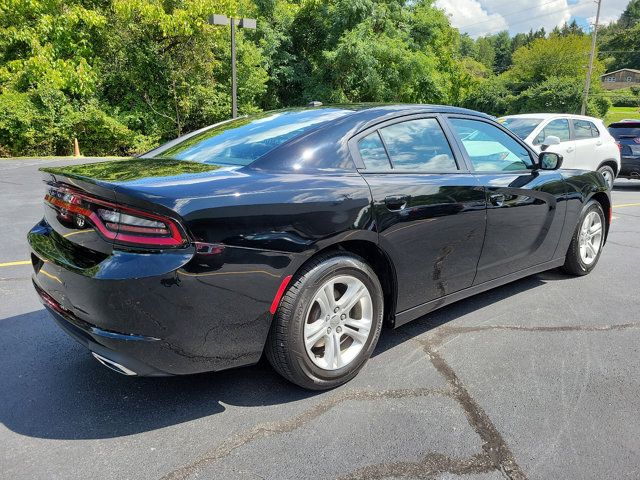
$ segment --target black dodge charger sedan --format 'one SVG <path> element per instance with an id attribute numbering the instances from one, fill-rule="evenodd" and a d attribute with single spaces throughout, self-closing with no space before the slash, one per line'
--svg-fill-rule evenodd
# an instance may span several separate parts
<path id="1" fill-rule="evenodd" d="M 122 374 L 151 376 L 189 374 L 256 363 L 264 352 L 276 370 L 292 382 L 310 389 L 332 388 L 354 377 L 374 350 L 384 322 L 396 327 L 452 302 L 537 272 L 558 267 L 573 275 L 587 275 L 597 264 L 610 225 L 611 203 L 606 183 L 599 173 L 560 169 L 562 157 L 549 151 L 537 156 L 523 142 L 484 114 L 458 108 L 420 105 L 357 105 L 274 111 L 213 125 L 170 142 L 136 159 L 45 169 L 45 218 L 28 233 L 36 291 L 61 328 L 91 351 L 97 360 Z"/>

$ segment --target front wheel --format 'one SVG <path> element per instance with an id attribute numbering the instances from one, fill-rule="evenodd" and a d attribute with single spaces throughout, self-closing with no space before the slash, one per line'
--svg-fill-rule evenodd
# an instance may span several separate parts
<path id="1" fill-rule="evenodd" d="M 575 231 L 569 248 L 567 253 L 563 270 L 567 273 L 574 275 L 585 275 L 591 272 L 595 267 L 600 257 L 604 243 L 606 223 L 604 212 L 599 202 L 592 200 L 585 206 Z"/>
<path id="2" fill-rule="evenodd" d="M 292 285 L 283 297 L 274 317 L 266 348 L 266 356 L 276 371 L 292 382 L 305 388 L 316 390 L 331 389 L 352 379 L 364 365 L 375 348 L 381 331 L 383 314 L 383 293 L 379 280 L 369 265 L 360 257 L 348 253 L 335 252 L 320 256 L 304 267 L 296 276 Z"/>

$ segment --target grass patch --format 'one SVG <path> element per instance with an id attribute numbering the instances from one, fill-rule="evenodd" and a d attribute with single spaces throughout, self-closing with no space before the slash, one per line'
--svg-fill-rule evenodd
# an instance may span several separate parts
<path id="1" fill-rule="evenodd" d="M 612 123 L 619 121 L 626 118 L 636 118 L 640 119 L 640 109 L 637 107 L 611 107 L 606 116 L 604 121 L 607 126 Z"/>

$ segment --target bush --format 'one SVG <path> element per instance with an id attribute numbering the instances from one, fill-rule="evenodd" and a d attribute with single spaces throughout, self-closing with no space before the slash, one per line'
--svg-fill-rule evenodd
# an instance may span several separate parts
<path id="1" fill-rule="evenodd" d="M 148 150 L 159 140 L 138 134 L 130 129 L 116 117 L 106 113 L 104 107 L 96 102 L 78 106 L 74 106 L 61 91 L 43 88 L 27 93 L 7 91 L 0 94 L 0 156 L 15 156 L 70 155 L 73 150 L 73 137 L 78 138 L 83 155 L 127 155 Z"/>
<path id="2" fill-rule="evenodd" d="M 558 113 L 578 113 L 581 109 L 584 85 L 581 79 L 572 77 L 552 77 L 539 84 L 528 88 L 515 98 L 509 109 L 509 113 L 531 113 L 535 112 Z M 598 117 L 604 117 L 611 106 L 611 101 L 603 95 L 599 88 L 595 87 L 589 100 L 587 114 Z"/>
<path id="3" fill-rule="evenodd" d="M 483 112 L 497 116 L 505 114 L 509 109 L 509 104 L 512 97 L 509 91 L 504 84 L 498 78 L 490 78 L 490 79 L 479 81 L 476 87 L 467 93 L 462 103 L 463 107 Z"/>
<path id="4" fill-rule="evenodd" d="M 611 101 L 612 105 L 618 107 L 636 107 L 640 105 L 640 97 L 638 93 L 634 93 L 633 89 L 628 89 L 615 90 L 609 93 L 608 96 Z"/>

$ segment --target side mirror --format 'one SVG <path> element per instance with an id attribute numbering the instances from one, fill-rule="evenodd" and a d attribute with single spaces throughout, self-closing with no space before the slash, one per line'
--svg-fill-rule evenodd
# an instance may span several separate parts
<path id="1" fill-rule="evenodd" d="M 555 145 L 559 145 L 561 142 L 560 138 L 556 136 L 551 135 L 546 137 L 542 143 L 542 145 L 547 147 Z"/>
<path id="2" fill-rule="evenodd" d="M 555 170 L 560 169 L 563 161 L 562 155 L 556 153 L 550 152 L 541 152 L 538 158 L 538 165 L 540 169 L 545 170 Z"/>

